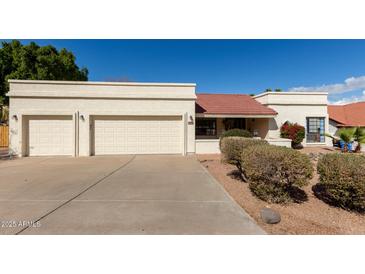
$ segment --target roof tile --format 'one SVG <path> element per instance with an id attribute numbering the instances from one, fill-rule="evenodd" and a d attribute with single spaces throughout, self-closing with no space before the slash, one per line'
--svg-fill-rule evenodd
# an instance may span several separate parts
<path id="1" fill-rule="evenodd" d="M 275 115 L 278 113 L 276 111 L 263 105 L 248 95 L 242 94 L 197 94 L 196 109 L 196 113 L 211 114 L 216 114 L 249 115 Z"/>
<path id="2" fill-rule="evenodd" d="M 358 126 L 365 127 L 365 102 L 359 102 L 355 103 L 352 103 L 344 105 L 330 105 L 328 106 L 328 110 L 329 118 L 339 123 L 344 126 Z"/>

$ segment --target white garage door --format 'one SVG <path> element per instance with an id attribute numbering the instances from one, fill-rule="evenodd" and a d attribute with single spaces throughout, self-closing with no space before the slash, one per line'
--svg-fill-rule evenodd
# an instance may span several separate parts
<path id="1" fill-rule="evenodd" d="M 183 152 L 183 125 L 181 116 L 170 116 L 166 117 L 162 116 L 143 116 L 137 117 L 117 116 L 107 117 L 96 117 L 94 121 L 94 155 L 124 154 L 179 154 Z"/>
<path id="2" fill-rule="evenodd" d="M 73 155 L 73 125 L 72 116 L 39 116 L 35 117 L 29 117 L 29 141 L 28 145 L 29 151 L 29 156 L 63 155 Z"/>

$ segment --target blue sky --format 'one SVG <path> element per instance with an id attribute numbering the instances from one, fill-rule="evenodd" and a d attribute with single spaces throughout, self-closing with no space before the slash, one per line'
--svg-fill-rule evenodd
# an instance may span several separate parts
<path id="1" fill-rule="evenodd" d="M 146 82 L 190 82 L 197 83 L 197 92 L 224 93 L 258 93 L 268 88 L 280 88 L 284 90 L 324 90 L 330 92 L 330 102 L 343 102 L 361 100 L 365 100 L 365 40 L 32 40 L 41 45 L 51 44 L 59 48 L 65 47 L 76 55 L 79 67 L 86 66 L 89 70 L 89 80 L 94 81 L 123 80 Z M 22 40 L 26 45 L 31 40 Z"/>

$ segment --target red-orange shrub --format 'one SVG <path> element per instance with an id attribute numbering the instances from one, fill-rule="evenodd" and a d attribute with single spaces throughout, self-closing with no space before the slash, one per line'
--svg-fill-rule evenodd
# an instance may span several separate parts
<path id="1" fill-rule="evenodd" d="M 283 138 L 287 138 L 292 140 L 292 145 L 293 147 L 299 145 L 303 140 L 305 136 L 305 128 L 302 126 L 296 123 L 293 123 L 287 122 L 283 124 L 280 129 L 281 137 Z"/>

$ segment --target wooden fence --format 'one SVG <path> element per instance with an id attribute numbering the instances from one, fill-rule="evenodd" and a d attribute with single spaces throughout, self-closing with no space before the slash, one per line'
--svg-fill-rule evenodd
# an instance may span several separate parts
<path id="1" fill-rule="evenodd" d="M 0 126 L 0 147 L 8 147 L 9 145 L 9 127 L 4 125 L 5 126 L 1 125 Z"/>

